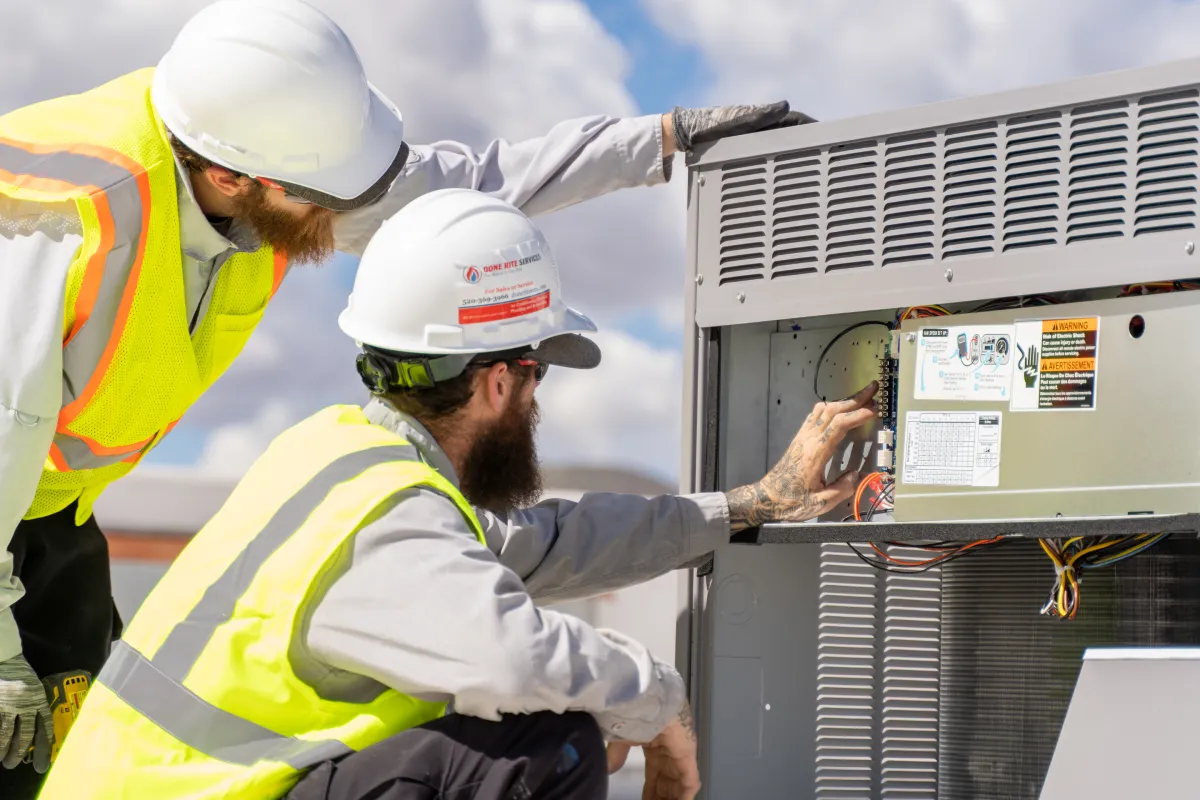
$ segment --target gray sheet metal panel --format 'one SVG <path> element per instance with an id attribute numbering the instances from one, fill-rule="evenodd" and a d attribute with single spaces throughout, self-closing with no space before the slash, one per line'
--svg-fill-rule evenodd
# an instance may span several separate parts
<path id="1" fill-rule="evenodd" d="M 788 546 L 728 547 L 717 552 L 710 605 L 705 616 L 704 660 L 710 677 L 704 685 L 711 716 L 703 726 L 710 745 L 701 766 L 707 800 L 742 800 L 746 798 L 783 798 L 799 800 L 813 797 L 816 774 L 816 734 L 817 638 L 819 615 L 819 545 Z"/>
<path id="2" fill-rule="evenodd" d="M 1197 738 L 1196 721 L 1200 716 L 1200 651 L 1195 648 L 1147 648 L 1143 649 L 1091 650 L 1085 653 L 1083 665 L 1040 796 L 1041 800 L 1073 800 L 1084 797 L 1094 800 L 1125 800 L 1136 797 L 1152 797 L 1156 800 L 1190 800 L 1198 795 L 1195 762 Z M 1135 696 L 1128 693 L 1130 686 L 1138 687 Z M 1120 769 L 1104 768 L 1115 763 Z"/>
<path id="3" fill-rule="evenodd" d="M 1014 294 L 1062 291 L 1156 279 L 1181 279 L 1200 272 L 1194 253 L 1200 114 L 1200 59 L 1030 89 L 740 137 L 716 144 L 693 161 L 697 179 L 697 270 L 705 277 L 697 295 L 697 322 L 710 326 L 929 303 L 961 302 Z"/>
<path id="4" fill-rule="evenodd" d="M 953 487 L 904 484 L 902 473 L 896 489 L 896 521 L 913 521 L 1102 516 L 1135 513 L 1176 514 L 1200 509 L 1200 449 L 1196 433 L 1186 421 L 1194 416 L 1195 397 L 1200 396 L 1200 352 L 1192 345 L 1200 331 L 1200 292 L 1166 294 L 905 322 L 903 326 L 897 464 L 903 464 L 906 442 L 905 414 L 909 411 L 999 411 L 1003 414 L 999 487 Z M 908 341 L 907 333 L 942 325 L 1005 323 L 1020 319 L 1047 319 L 1100 316 L 1095 411 L 1010 411 L 1007 403 L 914 400 L 916 343 Z M 1128 323 L 1135 313 L 1145 318 L 1145 332 L 1139 339 L 1130 337 Z"/>

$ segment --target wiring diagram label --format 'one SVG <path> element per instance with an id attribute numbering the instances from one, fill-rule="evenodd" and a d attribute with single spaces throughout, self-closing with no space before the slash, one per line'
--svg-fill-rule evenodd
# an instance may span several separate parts
<path id="1" fill-rule="evenodd" d="M 1008 325 L 932 327 L 921 329 L 918 336 L 914 395 L 916 399 L 1005 402 L 1009 400 L 1013 382 L 1013 327 Z"/>
<path id="2" fill-rule="evenodd" d="M 903 483 L 913 485 L 969 486 L 994 487 L 999 485 L 1002 418 L 1001 412 L 927 412 L 909 411 L 905 418 L 905 443 L 902 478 Z"/>
<path id="3" fill-rule="evenodd" d="M 1095 410 L 1096 401 L 1096 380 L 1098 361 L 1098 317 L 1019 321 L 1015 324 L 1014 340 L 1017 356 L 1010 410 L 1025 411 Z"/>

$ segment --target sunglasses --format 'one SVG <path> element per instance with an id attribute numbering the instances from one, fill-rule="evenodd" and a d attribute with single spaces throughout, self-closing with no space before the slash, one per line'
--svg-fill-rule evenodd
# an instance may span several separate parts
<path id="1" fill-rule="evenodd" d="M 475 361 L 468 365 L 471 368 L 483 368 L 507 361 L 523 367 L 534 367 L 533 376 L 536 384 L 540 384 L 548 371 L 550 365 L 546 363 L 530 359 L 514 359 L 508 360 L 502 359 L 497 361 Z"/>

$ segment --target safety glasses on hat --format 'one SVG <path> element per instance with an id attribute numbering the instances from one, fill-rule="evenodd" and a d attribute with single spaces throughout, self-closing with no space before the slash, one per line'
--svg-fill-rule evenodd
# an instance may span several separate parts
<path id="1" fill-rule="evenodd" d="M 355 198 L 344 199 L 300 185 L 253 175 L 248 175 L 269 188 L 281 190 L 289 201 L 301 204 L 312 204 L 334 211 L 349 211 L 372 205 L 384 197 L 408 161 L 410 151 L 406 143 L 402 142 L 392 164 L 372 186 Z"/>

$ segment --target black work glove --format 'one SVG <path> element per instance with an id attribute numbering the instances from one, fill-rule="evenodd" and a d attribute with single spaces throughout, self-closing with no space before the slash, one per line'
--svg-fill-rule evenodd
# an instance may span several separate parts
<path id="1" fill-rule="evenodd" d="M 693 146 L 727 137 L 814 122 L 815 119 L 801 112 L 791 110 L 787 100 L 773 103 L 754 105 L 736 105 L 702 108 L 673 108 L 672 121 L 677 150 L 684 152 L 691 150 Z"/>

